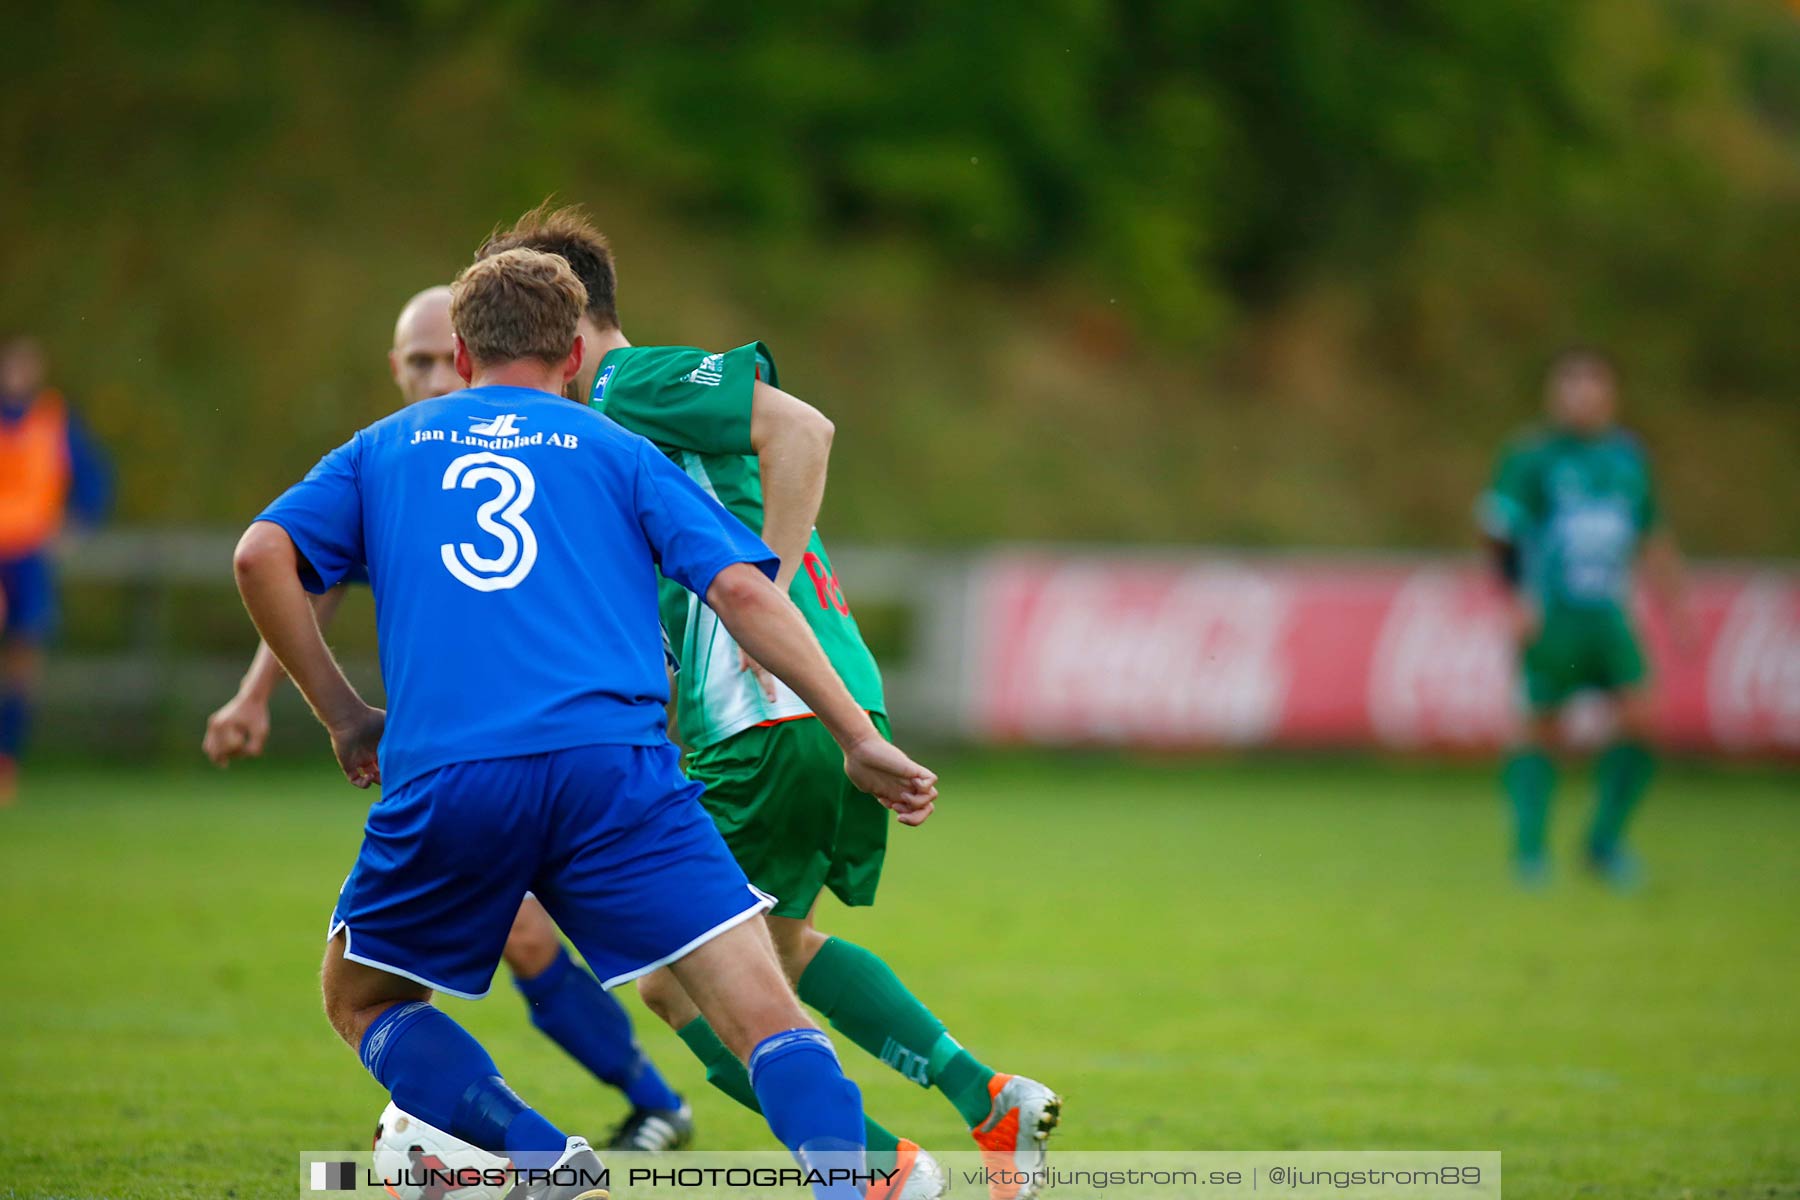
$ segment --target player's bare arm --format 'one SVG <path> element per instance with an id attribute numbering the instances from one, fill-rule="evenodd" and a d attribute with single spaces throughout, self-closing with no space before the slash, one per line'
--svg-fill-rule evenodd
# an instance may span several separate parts
<path id="1" fill-rule="evenodd" d="M 1493 576 L 1506 598 L 1509 611 L 1509 630 L 1516 645 L 1524 646 L 1535 638 L 1541 622 L 1540 613 L 1523 586 L 1521 552 L 1516 542 L 1492 533 L 1483 533 L 1483 541 L 1490 563 Z"/>
<path id="2" fill-rule="evenodd" d="M 247 611 L 269 649 L 299 689 L 330 734 L 337 757 L 349 781 L 364 789 L 380 779 L 376 756 L 385 714 L 365 703 L 344 675 L 325 642 L 309 598 L 299 579 L 299 555 L 288 533 L 274 523 L 259 521 L 252 524 L 240 540 L 233 560 L 234 574 Z"/>
<path id="3" fill-rule="evenodd" d="M 812 405 L 759 380 L 753 386 L 750 439 L 757 456 L 764 508 L 761 538 L 781 559 L 774 586 L 786 594 L 802 562 L 822 504 L 834 431 L 833 423 Z M 772 678 L 747 651 L 743 653 L 743 667 L 756 675 L 770 701 L 776 699 Z"/>
<path id="4" fill-rule="evenodd" d="M 1669 623 L 1677 648 L 1685 653 L 1696 644 L 1697 633 L 1688 597 L 1685 562 L 1673 535 L 1666 527 L 1649 533 L 1643 544 L 1641 556 L 1645 582 Z"/>
<path id="5" fill-rule="evenodd" d="M 235 759 L 259 756 L 264 750 L 270 728 L 269 707 L 272 695 L 286 674 L 266 644 L 260 642 L 234 696 L 208 717 L 202 752 L 217 766 L 226 767 Z M 341 605 L 345 588 L 340 585 L 310 599 L 321 631 L 327 629 Z"/>
<path id="6" fill-rule="evenodd" d="M 750 439 L 758 459 L 764 504 L 762 539 L 781 559 L 774 586 L 785 594 L 797 574 L 822 505 L 831 447 L 835 431 L 832 422 L 814 406 L 759 380 L 753 388 Z"/>
<path id="7" fill-rule="evenodd" d="M 903 824 L 918 825 L 931 815 L 937 794 L 936 776 L 883 739 L 865 711 L 853 700 L 793 603 L 753 566 L 739 563 L 722 570 L 708 589 L 706 600 L 739 644 L 796 692 L 844 750 L 846 772 L 855 785 L 894 811 Z"/>

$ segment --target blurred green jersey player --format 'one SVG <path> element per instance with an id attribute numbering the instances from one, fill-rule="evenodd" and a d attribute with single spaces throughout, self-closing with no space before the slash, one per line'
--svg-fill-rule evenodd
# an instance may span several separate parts
<path id="1" fill-rule="evenodd" d="M 838 753 L 804 702 L 745 655 L 697 596 L 666 580 L 661 593 L 662 618 L 681 665 L 673 707 L 690 775 L 707 786 L 702 801 L 750 880 L 779 901 L 767 918 L 775 946 L 799 995 L 852 1041 L 917 1084 L 940 1091 L 957 1109 L 993 1168 L 1035 1180 L 1061 1102 L 1049 1088 L 1021 1076 L 996 1073 L 971 1056 L 877 955 L 816 928 L 812 917 L 820 893 L 829 888 L 845 905 L 871 905 L 880 879 L 888 825 L 885 811 L 845 783 Z M 766 542 L 781 560 L 775 582 L 800 610 L 855 700 L 885 729 L 886 702 L 880 676 L 816 526 L 834 428 L 820 412 L 780 388 L 773 354 L 758 341 L 719 354 L 687 346 L 633 346 L 620 330 L 611 248 L 582 212 L 545 205 L 489 241 L 483 255 L 521 246 L 564 256 L 588 290 L 589 305 L 579 329 L 590 352 L 575 384 L 598 411 L 651 442 Z M 707 1065 L 709 1081 L 748 1107 L 756 1102 L 741 1071 L 666 971 L 639 980 L 641 994 Z M 931 1156 L 870 1121 L 868 1143 L 871 1166 L 902 1168 L 895 1187 L 881 1191 L 908 1200 L 941 1194 L 947 1183 Z M 1029 1197 L 1039 1184 L 992 1185 L 994 1200 Z"/>
<path id="2" fill-rule="evenodd" d="M 1551 756 L 1562 708 L 1577 692 L 1602 691 L 1614 701 L 1618 731 L 1596 764 L 1598 796 L 1583 850 L 1591 868 L 1622 887 L 1636 882 L 1639 869 L 1623 843 L 1626 827 L 1653 774 L 1652 717 L 1645 654 L 1630 611 L 1634 567 L 1643 558 L 1650 582 L 1673 616 L 1678 640 L 1688 637 L 1679 556 L 1662 520 L 1647 456 L 1637 439 L 1616 425 L 1617 383 L 1613 364 L 1597 350 L 1575 349 L 1558 356 L 1548 373 L 1548 424 L 1516 437 L 1504 450 L 1479 508 L 1481 526 L 1508 594 L 1528 717 L 1524 741 L 1509 754 L 1501 775 L 1514 820 L 1514 862 L 1521 881 L 1535 884 L 1548 877 L 1546 835 L 1556 770 Z"/>

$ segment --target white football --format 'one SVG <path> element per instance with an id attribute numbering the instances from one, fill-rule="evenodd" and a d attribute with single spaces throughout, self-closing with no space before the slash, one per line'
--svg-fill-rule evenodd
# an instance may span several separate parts
<path id="1" fill-rule="evenodd" d="M 504 1200 L 512 1188 L 509 1159 L 484 1151 L 414 1117 L 390 1102 L 378 1121 L 373 1142 L 373 1168 L 391 1196 L 401 1200 Z"/>

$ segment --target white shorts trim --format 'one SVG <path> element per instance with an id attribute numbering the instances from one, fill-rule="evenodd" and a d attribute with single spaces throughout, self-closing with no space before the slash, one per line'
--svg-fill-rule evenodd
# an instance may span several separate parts
<path id="1" fill-rule="evenodd" d="M 777 902 L 776 898 L 750 884 L 745 885 L 757 899 L 750 907 L 720 923 L 691 940 L 674 952 L 643 966 L 602 981 L 602 986 L 609 990 L 621 984 L 637 979 L 686 956 L 696 949 L 742 923 L 767 911 Z"/>
<path id="2" fill-rule="evenodd" d="M 456 989 L 393 965 L 356 954 L 351 949 L 353 934 L 346 921 L 340 920 L 332 924 L 326 940 L 334 939 L 340 930 L 345 936 L 344 959 L 410 980 L 438 992 L 466 1000 L 481 1000 L 491 992 L 491 986 L 478 993 L 472 993 Z"/>

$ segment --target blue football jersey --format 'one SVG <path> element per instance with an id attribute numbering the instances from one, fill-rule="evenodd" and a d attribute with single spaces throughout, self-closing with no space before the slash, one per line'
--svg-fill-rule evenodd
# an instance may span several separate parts
<path id="1" fill-rule="evenodd" d="M 365 565 L 373 591 L 388 715 L 381 751 L 383 782 L 390 787 L 447 764 L 601 744 L 655 745 L 666 740 L 667 683 L 657 601 L 657 570 L 703 597 L 720 569 L 751 562 L 773 578 L 778 559 L 756 536 L 646 441 L 587 408 L 547 393 L 513 387 L 481 387 L 410 405 L 352 436 L 259 516 L 284 528 L 299 549 L 306 588 L 323 592 Z"/>

